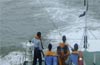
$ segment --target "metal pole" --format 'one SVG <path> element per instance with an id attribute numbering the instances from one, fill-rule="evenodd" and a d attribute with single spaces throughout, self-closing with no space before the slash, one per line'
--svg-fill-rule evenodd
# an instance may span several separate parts
<path id="1" fill-rule="evenodd" d="M 96 56 L 94 52 L 94 56 L 93 65 L 96 65 Z"/>
<path id="2" fill-rule="evenodd" d="M 84 47 L 86 51 L 87 48 L 88 39 L 87 32 L 87 17 L 88 5 L 88 0 L 86 0 L 86 6 L 85 17 L 85 21 L 84 34 Z"/>

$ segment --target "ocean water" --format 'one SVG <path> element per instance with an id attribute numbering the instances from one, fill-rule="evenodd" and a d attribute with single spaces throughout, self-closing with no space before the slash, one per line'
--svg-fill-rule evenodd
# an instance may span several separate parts
<path id="1" fill-rule="evenodd" d="M 78 43 L 79 44 L 81 49 L 83 50 L 82 47 L 83 43 L 82 42 L 82 37 L 84 33 L 84 25 L 85 21 L 87 21 L 88 29 L 89 44 L 87 45 L 89 46 L 88 51 L 92 51 L 92 52 L 96 51 L 100 51 L 99 45 L 100 47 L 100 13 L 100 0 L 88 0 L 89 4 L 89 9 L 87 13 L 87 17 L 83 17 L 79 18 L 79 16 L 85 9 L 84 5 L 83 0 L 0 0 L 0 59 L 3 55 L 4 57 L 8 55 L 10 55 L 8 54 L 16 51 L 21 52 L 19 51 L 23 52 L 25 48 L 24 49 L 25 42 L 31 39 L 35 36 L 36 32 L 41 31 L 42 33 L 43 40 L 44 44 L 44 46 L 47 46 L 48 43 L 53 43 L 55 48 L 57 43 L 58 45 L 58 42 L 61 42 L 61 37 L 62 35 L 66 35 L 68 40 L 67 42 L 71 45 L 73 46 L 74 43 Z"/>

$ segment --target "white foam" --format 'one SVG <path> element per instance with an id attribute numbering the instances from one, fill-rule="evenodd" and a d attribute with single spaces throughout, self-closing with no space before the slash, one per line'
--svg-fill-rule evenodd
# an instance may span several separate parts
<path id="1" fill-rule="evenodd" d="M 0 60 L 0 65 L 18 65 L 22 64 L 24 60 L 24 56 L 22 52 L 12 52 L 10 53 L 4 57 L 1 57 Z"/>
<path id="2" fill-rule="evenodd" d="M 83 13 L 84 10 L 77 8 L 75 8 L 71 7 L 73 8 L 69 8 L 67 7 L 64 6 L 60 7 L 48 7 L 46 8 L 45 6 L 45 9 L 51 20 L 52 21 L 55 23 L 58 28 L 59 29 L 54 30 L 47 34 L 48 39 L 52 39 L 57 40 L 53 42 L 52 40 L 53 45 L 54 44 L 53 46 L 57 45 L 58 42 L 61 42 L 61 36 L 62 35 L 66 35 L 69 43 L 70 43 L 72 47 L 76 41 L 78 43 L 80 44 L 78 45 L 83 45 L 83 40 L 81 40 L 83 36 L 84 32 L 85 21 L 87 21 L 88 29 L 90 31 L 86 32 L 88 33 L 89 41 L 88 39 L 88 44 L 89 48 L 88 46 L 88 51 L 92 51 L 90 52 L 96 51 L 100 51 L 99 45 L 100 46 L 99 42 L 100 40 L 94 40 L 92 39 L 100 38 L 99 32 L 100 32 L 96 27 L 100 27 L 100 26 L 97 21 L 98 20 L 93 19 L 93 17 L 88 15 L 88 17 L 83 17 L 79 18 L 79 16 L 82 12 Z M 82 46 L 80 48 L 83 50 Z M 60 32 L 61 35 L 60 36 L 59 33 Z M 94 36 L 95 34 L 96 38 Z M 95 30 L 92 29 L 94 28 Z M 92 32 L 93 34 L 90 33 Z M 97 49 L 94 48 L 96 47 Z M 62 24 L 63 22 L 63 26 Z M 62 25 L 59 25 L 60 24 Z M 57 26 L 58 25 L 60 26 Z"/>
<path id="3" fill-rule="evenodd" d="M 73 47 L 73 46 L 75 43 L 78 43 L 80 47 L 81 50 L 85 50 L 83 49 L 83 45 L 84 43 L 83 43 L 83 39 L 82 36 L 83 36 L 83 30 L 75 31 L 74 29 L 72 32 L 68 32 L 68 30 L 65 30 L 64 32 L 62 32 L 62 35 L 66 35 L 66 36 L 68 40 L 67 41 Z M 88 49 L 87 50 L 91 52 L 94 52 L 94 51 L 100 51 L 100 45 L 99 42 L 100 42 L 100 40 L 99 39 L 95 39 L 94 36 L 91 33 L 88 32 Z M 48 39 L 53 39 L 56 40 L 56 42 L 52 42 L 52 44 L 55 44 L 53 46 L 56 45 L 57 46 L 59 44 L 57 40 L 59 40 L 60 42 L 63 42 L 61 41 L 61 36 L 59 34 L 57 34 L 57 32 L 55 32 L 55 30 L 49 33 L 47 36 L 48 36 Z M 96 36 L 99 36 L 100 38 L 99 31 L 96 30 L 95 31 L 93 31 Z M 57 30 L 56 30 L 57 31 Z M 97 37 L 98 38 L 98 37 Z M 58 43 L 58 44 L 57 44 Z"/>

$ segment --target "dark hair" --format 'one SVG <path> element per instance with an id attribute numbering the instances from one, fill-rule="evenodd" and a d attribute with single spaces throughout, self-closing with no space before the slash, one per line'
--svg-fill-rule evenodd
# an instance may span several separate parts
<path id="1" fill-rule="evenodd" d="M 77 51 L 78 49 L 78 44 L 76 42 L 74 45 L 74 50 Z"/>
<path id="2" fill-rule="evenodd" d="M 67 36 L 63 35 L 62 40 L 65 44 L 66 41 L 66 37 Z"/>
<path id="3" fill-rule="evenodd" d="M 37 36 L 41 36 L 41 32 L 37 32 Z"/>
<path id="4" fill-rule="evenodd" d="M 52 44 L 49 44 L 48 46 L 48 50 L 51 51 L 52 48 Z"/>

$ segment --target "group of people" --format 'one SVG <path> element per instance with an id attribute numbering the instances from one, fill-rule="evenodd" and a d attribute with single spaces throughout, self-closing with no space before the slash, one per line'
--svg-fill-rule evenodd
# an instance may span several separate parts
<path id="1" fill-rule="evenodd" d="M 36 36 L 30 41 L 33 43 L 34 43 L 34 52 L 33 65 L 36 65 L 37 63 L 37 58 L 39 61 L 39 65 L 42 65 L 42 55 L 41 55 L 42 53 L 44 57 L 45 56 L 45 64 L 48 65 L 83 65 L 83 57 L 82 52 L 79 52 L 78 49 L 78 45 L 76 42 L 73 49 L 72 47 L 72 53 L 70 53 L 69 47 L 70 45 L 66 43 L 66 36 L 64 36 L 66 35 L 62 36 L 62 42 L 58 44 L 60 45 L 57 46 L 57 52 L 53 52 L 52 49 L 52 44 L 49 44 L 48 47 L 48 51 L 44 52 L 46 53 L 44 54 L 42 50 L 43 48 L 43 46 L 41 38 L 41 32 L 37 32 Z"/>

